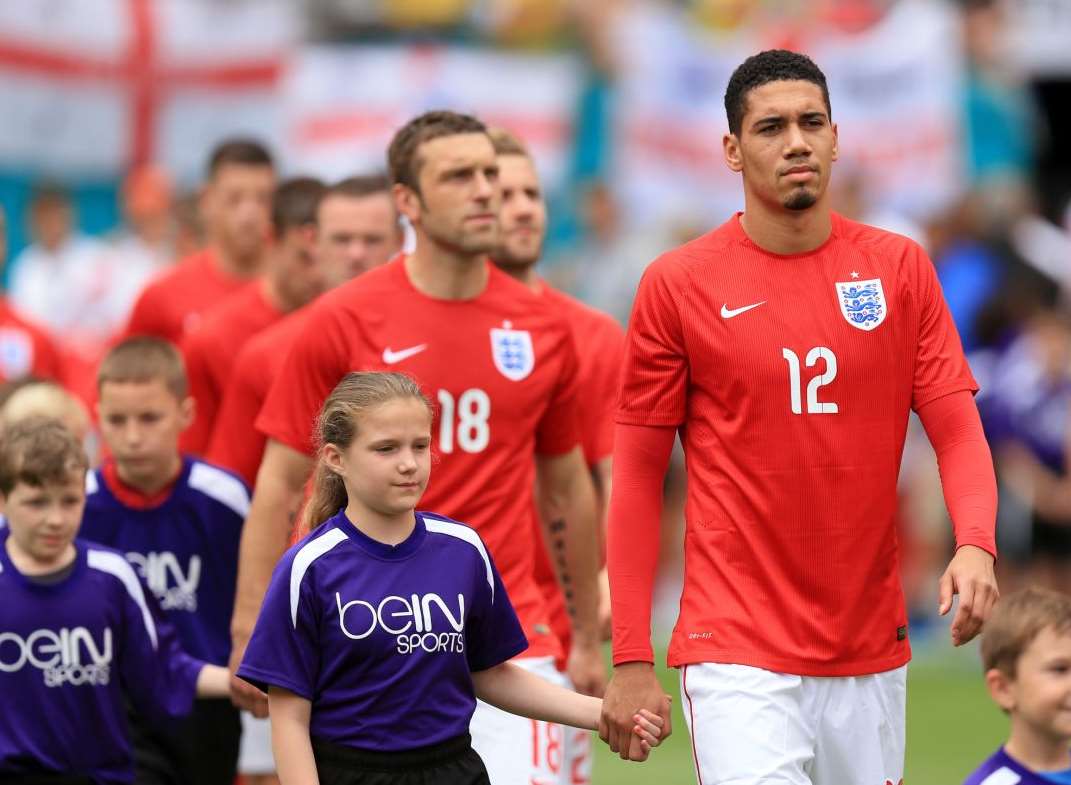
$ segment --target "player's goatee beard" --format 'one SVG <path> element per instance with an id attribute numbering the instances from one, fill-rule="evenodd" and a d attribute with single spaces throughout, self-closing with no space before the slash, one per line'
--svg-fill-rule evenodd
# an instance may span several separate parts
<path id="1" fill-rule="evenodd" d="M 810 191 L 801 189 L 794 192 L 785 200 L 784 207 L 789 210 L 800 211 L 808 209 L 816 204 L 817 200 L 817 196 Z"/>

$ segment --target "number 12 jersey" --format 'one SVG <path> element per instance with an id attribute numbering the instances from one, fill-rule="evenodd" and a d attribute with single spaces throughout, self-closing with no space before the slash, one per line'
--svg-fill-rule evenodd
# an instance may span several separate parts
<path id="1" fill-rule="evenodd" d="M 684 590 L 669 653 L 670 665 L 703 662 L 735 663 L 802 675 L 859 675 L 897 668 L 910 658 L 895 525 L 897 480 L 910 410 L 953 392 L 976 389 L 929 259 L 911 240 L 834 216 L 830 238 L 814 252 L 782 256 L 764 251 L 749 240 L 737 215 L 716 230 L 659 258 L 644 274 L 630 322 L 618 423 L 679 427 L 688 462 Z M 650 659 L 646 618 L 615 624 L 615 660 Z M 632 602 L 619 612 L 642 615 L 643 609 Z"/>

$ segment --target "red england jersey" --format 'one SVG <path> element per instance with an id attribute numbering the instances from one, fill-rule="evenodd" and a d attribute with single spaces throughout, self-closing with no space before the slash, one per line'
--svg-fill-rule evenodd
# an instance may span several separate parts
<path id="1" fill-rule="evenodd" d="M 577 359 L 570 328 L 541 298 L 488 263 L 488 283 L 481 295 L 468 300 L 441 300 L 424 295 L 412 286 L 401 257 L 329 292 L 314 304 L 256 423 L 266 435 L 305 453 L 311 453 L 311 426 L 327 394 L 350 370 L 401 371 L 416 379 L 437 410 L 433 430 L 436 461 L 421 506 L 466 522 L 479 532 L 493 556 L 531 644 L 526 656 L 557 655 L 560 646 L 550 630 L 546 603 L 533 577 L 533 558 L 541 544 L 533 541 L 534 454 L 563 455 L 579 443 L 577 416 Z"/>
<path id="2" fill-rule="evenodd" d="M 267 439 L 255 426 L 256 419 L 275 379 L 278 375 L 293 343 L 302 330 L 310 309 L 305 307 L 286 316 L 249 339 L 238 354 L 219 407 L 206 456 L 207 461 L 236 472 L 250 487 L 254 487 Z"/>
<path id="3" fill-rule="evenodd" d="M 624 331 L 612 317 L 566 294 L 552 288 L 543 281 L 541 295 L 568 323 L 572 331 L 578 354 L 578 410 L 580 414 L 580 435 L 586 464 L 592 469 L 612 453 L 614 418 L 625 338 Z M 536 577 L 550 608 L 552 629 L 562 642 L 566 655 L 570 647 L 572 628 L 558 580 L 546 547 L 537 549 L 536 560 Z M 537 542 L 543 542 L 543 528 L 536 513 L 534 522 Z"/>
<path id="4" fill-rule="evenodd" d="M 186 331 L 196 324 L 201 315 L 212 306 L 249 283 L 249 279 L 231 276 L 221 269 L 212 249 L 205 249 L 182 260 L 145 287 L 135 303 L 125 332 L 125 336 L 148 335 L 160 337 L 180 345 Z"/>
<path id="5" fill-rule="evenodd" d="M 628 333 L 618 423 L 679 428 L 687 459 L 685 577 L 679 617 L 667 655 L 671 666 L 702 662 L 737 663 L 791 674 L 851 676 L 890 670 L 910 660 L 896 530 L 896 488 L 909 412 L 953 391 L 977 390 L 930 260 L 914 241 L 833 215 L 831 237 L 813 252 L 781 256 L 764 251 L 749 240 L 737 215 L 718 229 L 659 258 L 646 271 L 636 297 Z M 637 603 L 629 602 L 615 628 L 615 661 L 650 658 L 649 629 Z"/>
<path id="6" fill-rule="evenodd" d="M 0 382 L 12 381 L 30 375 L 54 380 L 61 378 L 63 367 L 59 352 L 46 331 L 14 310 L 6 298 L 0 297 Z"/>
<path id="7" fill-rule="evenodd" d="M 182 346 L 189 380 L 189 392 L 196 402 L 194 423 L 182 434 L 180 446 L 183 452 L 198 455 L 204 454 L 211 437 L 222 397 L 238 353 L 250 338 L 286 315 L 268 300 L 264 280 L 255 280 L 221 301 L 207 311 L 196 326 L 187 333 Z"/>

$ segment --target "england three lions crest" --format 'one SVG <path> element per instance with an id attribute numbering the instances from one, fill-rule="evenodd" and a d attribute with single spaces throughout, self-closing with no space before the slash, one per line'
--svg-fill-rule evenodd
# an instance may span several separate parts
<path id="1" fill-rule="evenodd" d="M 507 378 L 513 381 L 521 381 L 533 371 L 535 361 L 533 343 L 529 331 L 511 329 L 508 321 L 503 328 L 491 328 L 490 333 L 493 360 L 496 368 Z"/>
<path id="2" fill-rule="evenodd" d="M 847 322 L 858 329 L 868 331 L 875 329 L 886 319 L 888 308 L 880 278 L 865 280 L 835 283 L 841 312 Z"/>

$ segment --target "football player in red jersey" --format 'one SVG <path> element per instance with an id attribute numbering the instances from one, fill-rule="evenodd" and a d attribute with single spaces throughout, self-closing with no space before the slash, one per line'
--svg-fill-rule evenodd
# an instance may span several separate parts
<path id="1" fill-rule="evenodd" d="M 595 485 L 600 526 L 610 490 L 613 417 L 623 353 L 624 332 L 613 318 L 549 286 L 534 269 L 541 256 L 546 229 L 546 207 L 536 166 L 524 144 L 502 128 L 491 130 L 499 167 L 499 183 L 502 194 L 499 246 L 493 255 L 494 263 L 556 308 L 571 326 L 578 351 L 582 442 L 584 456 Z M 546 759 L 556 762 L 551 749 L 557 743 L 561 749 L 561 771 L 570 785 L 591 781 L 591 735 L 585 731 L 533 722 L 533 734 L 543 745 Z M 568 656 L 571 640 L 569 610 L 551 562 L 561 545 L 553 538 L 536 555 L 537 578 L 552 611 L 552 625 Z M 603 570 L 600 574 L 600 629 L 605 629 L 609 616 L 608 588 Z M 542 509 L 541 516 L 553 522 L 557 517 L 554 509 Z M 536 519 L 538 541 L 543 539 L 543 525 Z"/>
<path id="2" fill-rule="evenodd" d="M 315 249 L 317 208 L 326 188 L 318 179 L 298 177 L 281 182 L 273 194 L 271 211 L 273 240 L 262 276 L 214 305 L 185 337 L 181 347 L 187 368 L 190 395 L 195 402 L 195 420 L 182 434 L 181 448 L 184 453 L 203 455 L 208 447 L 226 385 L 231 375 L 237 354 L 250 338 L 311 301 L 325 290 L 326 277 Z"/>
<path id="3" fill-rule="evenodd" d="M 711 232 L 658 258 L 645 272 L 631 313 L 617 420 L 608 538 L 615 671 L 607 694 L 600 734 L 618 751 L 627 740 L 628 716 L 658 700 L 649 632 L 662 483 L 675 433 L 683 439 L 688 473 L 684 589 L 667 659 L 681 670 L 683 704 L 701 784 L 867 785 L 900 780 L 903 771 L 906 664 L 910 657 L 895 526 L 896 484 L 910 410 L 917 411 L 937 454 L 958 548 L 940 582 L 940 613 L 947 613 L 957 592 L 960 600 L 950 633 L 959 646 L 977 635 L 998 594 L 993 571 L 996 488 L 990 455 L 972 396 L 976 388 L 929 258 L 909 239 L 853 222 L 830 211 L 828 184 L 838 145 L 825 76 L 806 56 L 775 49 L 748 58 L 731 76 L 725 98 L 730 130 L 723 140 L 725 161 L 744 180 L 745 210 Z"/>
<path id="4" fill-rule="evenodd" d="M 599 642 L 594 492 L 579 445 L 575 346 L 568 325 L 540 298 L 486 261 L 498 241 L 498 164 L 484 124 L 474 118 L 450 112 L 430 112 L 413 119 L 394 136 L 388 155 L 396 206 L 415 228 L 416 250 L 325 295 L 315 305 L 265 403 L 257 424 L 269 437 L 243 539 L 233 632 L 238 657 L 246 645 L 270 572 L 288 542 L 291 524 L 286 511 L 296 509 L 312 463 L 311 423 L 327 392 L 350 370 L 401 370 L 418 380 L 438 409 L 434 430 L 439 463 L 423 503 L 473 524 L 493 554 L 531 645 L 518 661 L 539 673 L 552 673 L 561 646 L 550 630 L 547 604 L 534 579 L 533 492 L 535 479 L 563 513 L 563 569 L 573 595 L 575 622 L 571 672 L 580 691 L 600 693 L 604 677 Z M 544 768 L 525 751 L 532 746 L 530 722 L 519 721 L 506 740 L 498 733 L 505 720 L 487 715 L 495 710 L 481 705 L 473 721 L 474 745 L 482 755 L 489 745 L 508 745 L 513 751 L 510 771 L 491 772 L 495 783 L 529 783 L 531 776 L 544 777 Z M 249 693 L 236 685 L 235 699 L 249 701 Z"/>
<path id="5" fill-rule="evenodd" d="M 264 262 L 269 236 L 271 198 L 275 185 L 275 171 L 270 153 L 255 140 L 231 139 L 222 143 L 213 150 L 208 163 L 207 181 L 197 201 L 205 222 L 208 245 L 204 250 L 182 260 L 147 286 L 135 302 L 125 335 L 155 335 L 179 345 L 186 331 L 195 324 L 203 312 L 259 275 Z"/>
<path id="6" fill-rule="evenodd" d="M 350 176 L 327 189 L 319 205 L 316 216 L 317 235 L 316 251 L 331 289 L 366 271 L 385 264 L 401 250 L 404 237 L 390 193 L 390 183 L 384 175 Z M 253 488 L 267 438 L 255 428 L 255 420 L 293 342 L 301 332 L 310 309 L 306 306 L 251 338 L 238 355 L 221 403 L 207 454 L 209 460 L 237 473 Z"/>

